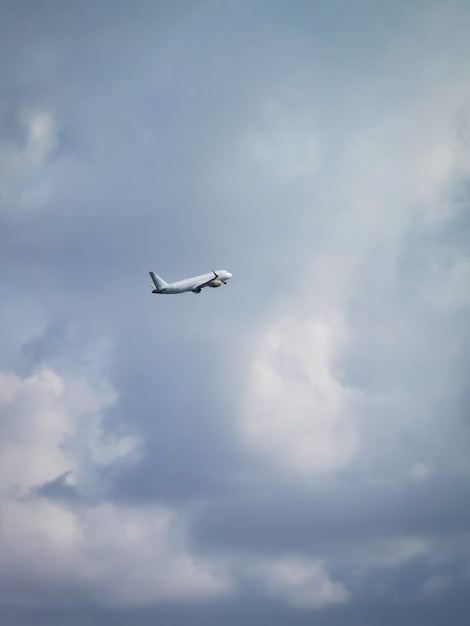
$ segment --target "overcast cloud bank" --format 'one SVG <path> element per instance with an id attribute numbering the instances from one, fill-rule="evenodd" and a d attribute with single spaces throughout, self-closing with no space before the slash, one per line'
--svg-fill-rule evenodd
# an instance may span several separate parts
<path id="1" fill-rule="evenodd" d="M 1 31 L 0 177 L 1 339 L 0 362 L 0 615 L 7 624 L 150 624 L 223 623 L 414 624 L 468 623 L 470 478 L 468 404 L 470 275 L 468 197 L 470 160 L 469 11 L 465 3 L 278 2 L 238 3 L 115 3 L 112 14 L 104 3 L 45 2 L 34 4 L 5 2 Z M 153 297 L 145 286 L 150 268 L 170 281 L 216 266 L 234 272 L 227 288 L 172 298 Z"/>

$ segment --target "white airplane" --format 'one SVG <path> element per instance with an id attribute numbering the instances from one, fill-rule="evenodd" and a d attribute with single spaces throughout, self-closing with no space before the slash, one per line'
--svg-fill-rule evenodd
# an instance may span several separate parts
<path id="1" fill-rule="evenodd" d="M 201 289 L 205 287 L 210 287 L 214 288 L 219 287 L 232 277 L 231 273 L 225 270 L 219 270 L 209 273 L 171 283 L 167 283 L 160 277 L 151 270 L 149 273 L 152 279 L 151 287 L 152 293 L 161 294 L 176 294 L 191 291 L 195 293 L 200 293 Z"/>

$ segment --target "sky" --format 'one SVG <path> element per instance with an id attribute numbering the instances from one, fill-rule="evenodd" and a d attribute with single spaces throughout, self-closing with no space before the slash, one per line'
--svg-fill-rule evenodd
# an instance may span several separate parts
<path id="1" fill-rule="evenodd" d="M 0 30 L 0 621 L 8 626 L 265 625 L 464 626 L 470 619 L 470 399 L 469 395 L 470 301 L 470 8 L 465 1 L 280 0 L 116 1 L 2 0 Z M 151 295 L 149 269 L 170 282 L 214 269 L 233 272 L 228 286 L 175 296 Z"/>

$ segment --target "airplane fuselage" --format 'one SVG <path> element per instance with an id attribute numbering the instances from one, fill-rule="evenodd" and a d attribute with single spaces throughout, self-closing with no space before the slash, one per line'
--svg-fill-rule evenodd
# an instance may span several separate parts
<path id="1" fill-rule="evenodd" d="M 154 288 L 151 293 L 164 294 L 177 294 L 191 291 L 196 293 L 200 292 L 203 287 L 219 287 L 232 277 L 231 273 L 225 270 L 218 270 L 212 272 L 170 283 L 166 283 L 161 279 L 159 281 L 157 276 L 152 272 L 150 274 L 152 278 Z"/>

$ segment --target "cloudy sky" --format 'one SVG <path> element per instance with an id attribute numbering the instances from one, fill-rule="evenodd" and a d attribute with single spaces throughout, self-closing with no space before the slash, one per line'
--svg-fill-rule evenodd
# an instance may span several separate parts
<path id="1" fill-rule="evenodd" d="M 0 8 L 0 622 L 9 626 L 198 625 L 467 625 L 470 618 L 470 410 L 469 406 L 470 216 L 470 8 L 466 1 L 298 0 L 60 1 L 2 0 Z M 234 273 L 226 288 L 170 297 L 150 294 L 148 272 L 151 268 L 169 281 L 209 271 L 221 267 Z"/>

